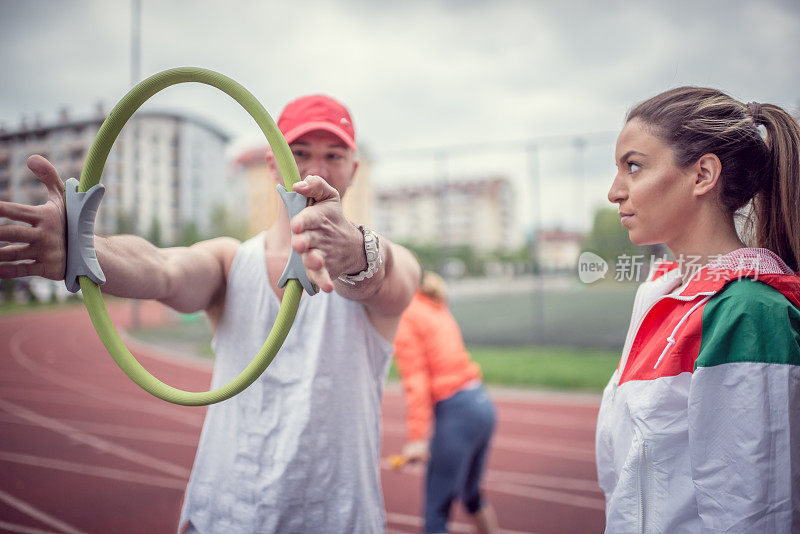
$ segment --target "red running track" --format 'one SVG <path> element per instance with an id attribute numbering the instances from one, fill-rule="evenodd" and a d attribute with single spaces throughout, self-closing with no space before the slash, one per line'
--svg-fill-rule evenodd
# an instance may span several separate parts
<path id="1" fill-rule="evenodd" d="M 205 409 L 170 405 L 143 392 L 122 374 L 100 343 L 83 308 L 0 317 L 0 532 L 27 533 L 174 533 L 183 492 L 190 471 Z M 502 531 L 544 534 L 603 532 L 605 503 L 596 482 L 593 446 L 594 425 L 600 400 L 595 396 L 493 392 L 499 420 L 484 486 L 497 511 Z M 395 473 L 383 462 L 382 479 L 390 534 L 421 531 L 422 469 L 414 466 Z M 131 346 L 138 359 L 155 375 L 175 387 L 196 390 L 209 388 L 210 363 L 171 358 L 152 348 Z M 389 385 L 383 401 L 383 455 L 399 452 L 404 439 L 403 403 L 398 387 Z M 141 307 L 143 322 L 157 324 L 173 319 L 170 312 L 156 303 L 144 302 Z M 458 506 L 451 522 L 451 532 L 471 532 L 469 521 Z M 128 306 L 114 305 L 110 311 L 117 326 L 129 325 Z"/>

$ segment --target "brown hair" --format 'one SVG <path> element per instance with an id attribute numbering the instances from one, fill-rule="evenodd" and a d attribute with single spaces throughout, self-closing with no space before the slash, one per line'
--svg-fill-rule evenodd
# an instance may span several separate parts
<path id="1" fill-rule="evenodd" d="M 419 289 L 425 295 L 439 302 L 445 302 L 447 297 L 447 289 L 445 281 L 436 273 L 429 271 L 423 271 L 421 282 Z"/>
<path id="2" fill-rule="evenodd" d="M 719 200 L 724 211 L 732 215 L 752 201 L 752 209 L 749 222 L 753 229 L 755 245 L 772 250 L 782 258 L 792 270 L 797 271 L 800 264 L 800 128 L 796 120 L 778 105 L 754 103 L 746 105 L 717 90 L 697 87 L 680 87 L 660 94 L 632 107 L 625 122 L 638 118 L 655 135 L 671 147 L 674 152 L 676 165 L 683 167 L 693 164 L 704 154 L 714 153 L 722 164 Z M 765 129 L 765 138 L 761 136 L 760 125 Z"/>

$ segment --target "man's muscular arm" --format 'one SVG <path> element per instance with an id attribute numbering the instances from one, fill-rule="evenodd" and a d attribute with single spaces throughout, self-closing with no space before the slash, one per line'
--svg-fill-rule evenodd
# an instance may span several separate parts
<path id="1" fill-rule="evenodd" d="M 98 260 L 108 281 L 101 287 L 104 293 L 128 298 L 157 299 L 179 311 L 188 312 L 209 309 L 224 292 L 226 281 L 225 265 L 235 254 L 239 242 L 229 238 L 220 238 L 198 243 L 190 247 L 159 249 L 140 237 L 128 235 L 105 237 L 95 235 L 95 244 Z M 0 249 L 0 279 L 27 276 L 41 276 L 56 280 L 64 280 L 66 261 L 66 214 L 64 198 L 64 185 L 51 163 L 41 156 L 35 155 L 28 158 L 28 166 L 48 190 L 48 202 L 38 206 L 30 206 L 9 202 L 0 202 L 0 216 L 24 224 L 0 225 L 0 241 L 12 243 Z"/>
<path id="2" fill-rule="evenodd" d="M 95 245 L 99 262 L 106 276 L 107 282 L 102 287 L 104 293 L 127 298 L 156 299 L 180 312 L 187 313 L 208 309 L 225 289 L 226 278 L 224 259 L 238 248 L 238 241 L 231 238 L 219 238 L 197 243 L 189 247 L 158 248 L 141 238 L 129 235 L 104 237 L 95 236 Z"/>

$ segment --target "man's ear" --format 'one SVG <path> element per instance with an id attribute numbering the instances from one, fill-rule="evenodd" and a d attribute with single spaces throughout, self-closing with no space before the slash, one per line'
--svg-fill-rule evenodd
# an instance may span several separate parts
<path id="1" fill-rule="evenodd" d="M 354 162 L 354 164 L 352 174 L 347 184 L 348 188 L 350 187 L 350 186 L 353 182 L 358 170 L 360 162 L 357 158 Z"/>
<path id="2" fill-rule="evenodd" d="M 269 174 L 276 183 L 283 183 L 282 177 L 279 169 L 272 149 L 268 145 L 266 152 L 266 162 Z"/>
<path id="3" fill-rule="evenodd" d="M 694 179 L 693 192 L 695 196 L 701 196 L 706 194 L 713 190 L 718 184 L 722 169 L 722 165 L 716 154 L 709 153 L 700 157 L 693 167 L 693 175 Z"/>

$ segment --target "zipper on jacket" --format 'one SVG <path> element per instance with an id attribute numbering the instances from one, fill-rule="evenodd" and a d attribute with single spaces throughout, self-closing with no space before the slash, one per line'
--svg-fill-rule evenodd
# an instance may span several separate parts
<path id="1" fill-rule="evenodd" d="M 630 341 L 626 340 L 626 344 L 623 350 L 622 357 L 624 360 L 617 372 L 616 382 L 613 387 L 612 391 L 611 400 L 613 402 L 620 382 L 621 376 L 628 364 L 628 361 L 632 347 L 638 334 L 639 328 L 646 317 L 655 305 L 666 296 L 661 296 L 651 303 L 651 304 L 640 317 L 633 331 L 633 335 L 631 336 Z"/>
<path id="2" fill-rule="evenodd" d="M 698 308 L 707 302 L 714 294 L 708 294 L 693 306 L 681 319 L 677 324 L 670 335 L 666 340 L 667 343 L 661 354 L 652 368 L 657 368 L 671 347 L 677 343 L 676 336 L 679 330 L 684 323 L 694 312 Z"/>
<path id="3" fill-rule="evenodd" d="M 685 302 L 689 302 L 695 299 L 699 296 L 713 296 L 717 292 L 703 292 L 690 296 L 686 296 L 667 294 L 657 298 L 643 313 L 638 321 L 629 345 L 627 343 L 623 351 L 623 355 L 625 359 L 625 364 L 619 369 L 617 378 L 612 391 L 611 399 L 613 402 L 617 390 L 619 386 L 619 382 L 624 371 L 627 366 L 631 351 L 639 332 L 639 330 L 644 320 L 656 304 L 668 298 Z"/>
<path id="4" fill-rule="evenodd" d="M 624 363 L 620 367 L 617 374 L 616 381 L 612 390 L 611 401 L 614 401 L 621 377 L 626 367 L 627 367 L 631 349 L 639 332 L 641 325 L 646 317 L 657 303 L 667 297 L 667 295 L 662 295 L 653 302 L 650 305 L 640 317 L 633 331 L 629 344 L 626 340 L 626 345 L 623 350 Z"/>
<path id="5" fill-rule="evenodd" d="M 640 454 L 639 471 L 639 501 L 640 507 L 639 511 L 640 521 L 640 534 L 646 534 L 647 518 L 646 494 L 649 487 L 649 471 L 647 467 L 647 450 L 646 443 L 642 438 L 642 446 Z"/>

